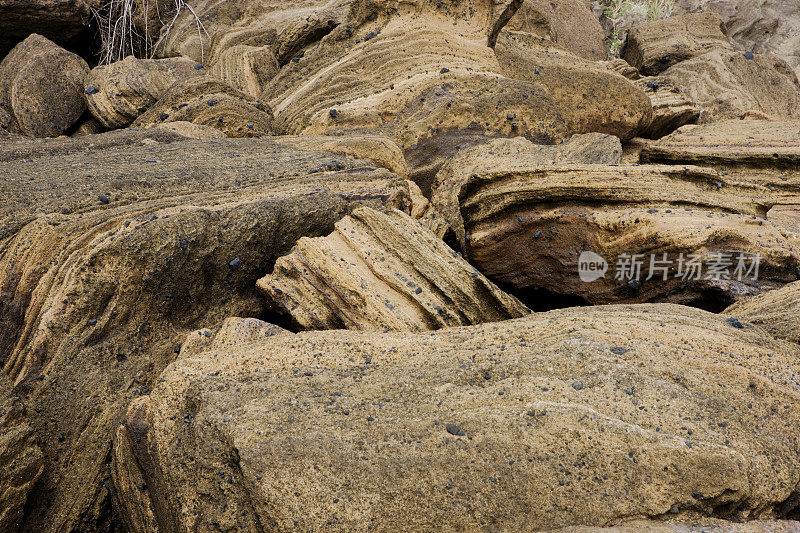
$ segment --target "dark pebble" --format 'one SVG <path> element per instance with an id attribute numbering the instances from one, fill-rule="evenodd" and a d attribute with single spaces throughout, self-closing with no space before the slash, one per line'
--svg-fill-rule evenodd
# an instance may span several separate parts
<path id="1" fill-rule="evenodd" d="M 626 348 L 622 347 L 612 347 L 610 351 L 615 354 L 618 355 L 622 355 L 630 351 Z"/>
<path id="2" fill-rule="evenodd" d="M 573 389 L 577 390 L 581 390 L 584 388 L 584 384 L 580 381 L 577 381 L 572 384 Z"/>
<path id="3" fill-rule="evenodd" d="M 464 436 L 466 433 L 457 426 L 458 425 L 452 424 L 446 424 L 446 431 L 451 434 L 457 436 Z"/>
<path id="4" fill-rule="evenodd" d="M 104 204 L 108 204 L 110 201 L 109 197 L 105 195 L 99 195 L 98 198 L 99 201 Z"/>
<path id="5" fill-rule="evenodd" d="M 230 268 L 234 270 L 238 269 L 241 263 L 240 257 L 236 257 L 236 258 L 229 262 L 228 264 Z"/>
<path id="6" fill-rule="evenodd" d="M 727 323 L 735 328 L 740 329 L 744 329 L 744 325 L 735 317 L 730 317 L 726 319 Z"/>
<path id="7" fill-rule="evenodd" d="M 85 91 L 85 94 L 89 95 L 93 95 L 99 93 L 99 89 L 94 86 L 91 85 L 87 87 Z"/>

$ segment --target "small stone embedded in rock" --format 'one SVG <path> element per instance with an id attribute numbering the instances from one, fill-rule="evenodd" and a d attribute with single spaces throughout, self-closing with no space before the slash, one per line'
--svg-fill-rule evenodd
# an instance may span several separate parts
<path id="1" fill-rule="evenodd" d="M 577 381 L 572 384 L 573 389 L 578 390 L 578 391 L 583 389 L 584 387 L 584 385 L 582 381 Z"/>
<path id="2" fill-rule="evenodd" d="M 450 434 L 456 436 L 464 436 L 467 434 L 460 427 L 454 424 L 450 423 L 446 424 L 446 431 Z"/>
<path id="3" fill-rule="evenodd" d="M 734 317 L 730 317 L 726 319 L 727 323 L 735 328 L 740 329 L 744 329 L 744 325 L 738 318 Z"/>

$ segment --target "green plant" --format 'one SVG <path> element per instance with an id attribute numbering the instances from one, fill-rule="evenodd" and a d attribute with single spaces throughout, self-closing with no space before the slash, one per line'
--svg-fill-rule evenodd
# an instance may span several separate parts
<path id="1" fill-rule="evenodd" d="M 160 26 L 160 35 L 157 40 L 152 37 L 151 28 L 146 27 L 152 18 L 148 16 L 140 17 L 145 28 L 137 27 L 136 20 L 141 0 L 109 0 L 98 9 L 92 9 L 92 15 L 97 27 L 100 44 L 98 53 L 99 64 L 103 65 L 122 60 L 130 54 L 138 58 L 152 58 L 163 44 L 180 16 L 187 11 L 194 19 L 198 33 L 208 35 L 202 23 L 192 7 L 184 0 L 172 0 L 168 10 L 158 10 L 158 1 L 153 8 L 157 10 L 155 17 Z M 201 55 L 204 54 L 201 37 Z M 149 5 L 145 0 L 144 7 L 148 9 Z"/>
<path id="2" fill-rule="evenodd" d="M 612 24 L 609 39 L 609 51 L 612 56 L 618 56 L 626 37 L 625 32 L 618 28 L 622 23 L 632 19 L 637 19 L 650 21 L 668 18 L 675 12 L 676 8 L 674 0 L 603 0 L 604 16 Z"/>

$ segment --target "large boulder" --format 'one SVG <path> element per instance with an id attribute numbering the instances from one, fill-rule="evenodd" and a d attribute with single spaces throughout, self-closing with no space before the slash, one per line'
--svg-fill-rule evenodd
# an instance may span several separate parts
<path id="1" fill-rule="evenodd" d="M 28 497 L 44 469 L 43 455 L 38 445 L 33 431 L 26 421 L 25 409 L 19 399 L 13 394 L 10 383 L 6 375 L 0 370 L 0 531 L 17 531 L 22 530 L 24 510 Z"/>
<path id="2" fill-rule="evenodd" d="M 653 117 L 651 123 L 641 135 L 645 138 L 658 139 L 673 132 L 684 125 L 697 122 L 701 115 L 702 111 L 696 104 L 685 97 L 678 88 L 666 80 L 651 77 L 637 79 L 635 83 L 649 96 L 653 109 Z"/>
<path id="3" fill-rule="evenodd" d="M 301 237 L 329 235 L 337 221 L 359 205 L 412 211 L 413 196 L 409 182 L 367 161 L 351 159 L 324 152 L 295 149 L 263 139 L 199 141 L 156 129 L 119 131 L 83 138 L 3 143 L 0 149 L 0 240 L 0 364 L 36 415 L 28 420 L 39 437 L 48 465 L 40 481 L 41 491 L 25 517 L 30 530 L 100 530 L 109 521 L 110 490 L 107 458 L 118 418 L 129 402 L 152 387 L 159 372 L 175 357 L 176 348 L 190 330 L 217 325 L 227 316 L 259 317 L 266 312 L 254 286 Z"/>
<path id="4" fill-rule="evenodd" d="M 595 63 L 549 46 L 530 34 L 518 32 L 502 31 L 494 49 L 503 74 L 511 78 L 529 81 L 543 87 L 553 100 L 571 132 L 577 134 L 594 132 L 607 133 L 627 140 L 641 133 L 652 121 L 652 104 L 643 91 L 629 80 Z"/>
<path id="5" fill-rule="evenodd" d="M 37 33 L 64 45 L 75 39 L 81 32 L 86 30 L 90 14 L 91 0 L 0 0 L 0 59 L 2 59 L 10 49 L 33 33 Z"/>
<path id="6" fill-rule="evenodd" d="M 86 109 L 86 102 L 84 98 L 84 81 L 89 71 L 86 61 L 77 55 L 65 50 L 46 38 L 34 33 L 15 47 L 0 63 L 0 108 L 5 107 L 13 116 L 13 128 L 23 134 L 32 137 L 52 137 L 60 135 L 79 120 Z"/>
<path id="7" fill-rule="evenodd" d="M 186 58 L 175 58 L 156 60 L 141 60 L 129 55 L 124 60 L 92 69 L 86 80 L 86 98 L 90 112 L 105 128 L 114 129 L 127 126 L 159 100 L 175 82 L 202 75 L 202 71 L 195 68 L 198 64 Z"/>
<path id="8" fill-rule="evenodd" d="M 278 72 L 280 68 L 273 49 L 269 46 L 252 46 L 243 44 L 230 46 L 218 55 L 210 68 L 212 74 L 252 98 L 258 98 L 267 84 Z"/>
<path id="9" fill-rule="evenodd" d="M 289 255 L 279 258 L 273 272 L 258 281 L 258 287 L 271 305 L 286 312 L 301 329 L 331 329 L 421 331 L 516 318 L 530 311 L 516 299 L 499 289 L 437 237 L 408 215 L 398 211 L 382 213 L 364 206 L 338 222 L 335 231 L 326 237 L 300 240 Z"/>
<path id="10" fill-rule="evenodd" d="M 210 76 L 202 76 L 189 78 L 176 83 L 153 105 L 132 123 L 132 127 L 138 128 L 163 124 L 178 121 L 216 128 L 230 137 L 260 137 L 274 132 L 272 111 L 268 106 L 249 97 L 240 91 L 221 81 Z"/>
<path id="11" fill-rule="evenodd" d="M 623 54 L 623 58 L 643 74 L 648 76 L 657 75 L 676 63 L 716 50 L 729 52 L 733 52 L 733 47 L 728 41 L 722 30 L 722 22 L 718 16 L 712 13 L 699 13 L 682 15 L 666 19 L 651 21 L 636 25 L 629 31 Z"/>
<path id="12" fill-rule="evenodd" d="M 681 94 L 703 110 L 700 121 L 709 122 L 737 118 L 760 118 L 785 119 L 795 117 L 800 110 L 800 84 L 794 72 L 781 58 L 768 54 L 756 54 L 723 50 L 715 50 L 676 64 L 664 71 L 661 76 L 680 90 Z"/>
<path id="13" fill-rule="evenodd" d="M 443 166 L 441 184 L 434 192 L 431 205 L 451 224 L 467 258 L 492 280 L 519 289 L 541 289 L 567 296 L 576 296 L 591 303 L 659 301 L 693 304 L 721 310 L 730 301 L 796 280 L 800 257 L 800 235 L 779 217 L 773 220 L 767 213 L 780 200 L 765 184 L 748 183 L 714 170 L 687 166 L 546 165 L 531 158 L 529 164 L 503 153 L 494 155 L 472 149 Z M 595 276 L 581 274 L 583 267 L 596 266 Z"/>
<path id="14" fill-rule="evenodd" d="M 797 512 L 800 466 L 796 429 L 800 423 L 796 377 L 800 372 L 798 346 L 776 339 L 760 328 L 737 328 L 723 317 L 677 305 L 580 308 L 541 313 L 517 320 L 423 333 L 310 332 L 278 336 L 180 358 L 164 372 L 151 393 L 132 404 L 114 442 L 115 485 L 133 510 L 126 514 L 139 530 L 152 523 L 162 530 L 279 530 L 375 531 L 463 530 L 542 530 L 571 525 L 606 525 L 637 516 L 671 516 L 677 519 L 787 517 Z"/>

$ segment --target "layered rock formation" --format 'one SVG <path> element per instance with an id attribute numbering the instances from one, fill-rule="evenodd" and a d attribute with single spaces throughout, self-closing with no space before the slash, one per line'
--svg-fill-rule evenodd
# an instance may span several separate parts
<path id="1" fill-rule="evenodd" d="M 0 285 L 0 363 L 37 415 L 28 420 L 41 441 L 47 464 L 36 499 L 49 504 L 35 506 L 25 520 L 31 529 L 102 529 L 110 518 L 110 489 L 106 459 L 117 418 L 131 400 L 147 391 L 189 330 L 220 323 L 228 316 L 258 316 L 264 311 L 254 285 L 300 237 L 330 234 L 336 222 L 358 204 L 411 210 L 412 196 L 408 182 L 367 162 L 255 140 L 190 141 L 171 133 L 155 130 L 145 132 L 118 132 L 72 140 L 3 143 L 0 153 L 0 174 L 9 178 L 2 182 Z"/>
<path id="2" fill-rule="evenodd" d="M 277 260 L 274 272 L 258 281 L 258 287 L 269 303 L 287 313 L 301 329 L 331 329 L 421 331 L 517 318 L 530 312 L 524 305 L 498 288 L 414 219 L 399 211 L 382 213 L 366 207 L 357 209 L 349 216 L 337 222 L 335 231 L 327 237 L 313 239 L 301 238 L 290 254 Z"/>
<path id="3" fill-rule="evenodd" d="M 0 108 L 5 108 L 13 118 L 10 129 L 31 137 L 52 137 L 60 135 L 77 121 L 87 108 L 83 95 L 83 83 L 89 71 L 87 63 L 77 55 L 67 51 L 40 35 L 33 34 L 15 47 L 0 63 Z"/>
<path id="4" fill-rule="evenodd" d="M 73 40 L 83 31 L 89 18 L 91 0 L 0 0 L 0 61 L 10 49 L 33 33 L 37 33 L 63 44 Z"/>
<path id="5" fill-rule="evenodd" d="M 755 328 L 737 329 L 722 317 L 682 307 L 665 305 L 562 310 L 501 323 L 416 334 L 334 332 L 302 333 L 183 357 L 167 369 L 150 395 L 133 403 L 118 434 L 114 479 L 142 479 L 144 490 L 129 489 L 121 495 L 144 516 L 159 529 L 387 530 L 474 529 L 490 524 L 501 529 L 544 529 L 573 525 L 604 525 L 634 516 L 758 518 L 790 512 L 800 488 L 797 444 L 798 348 Z"/>

